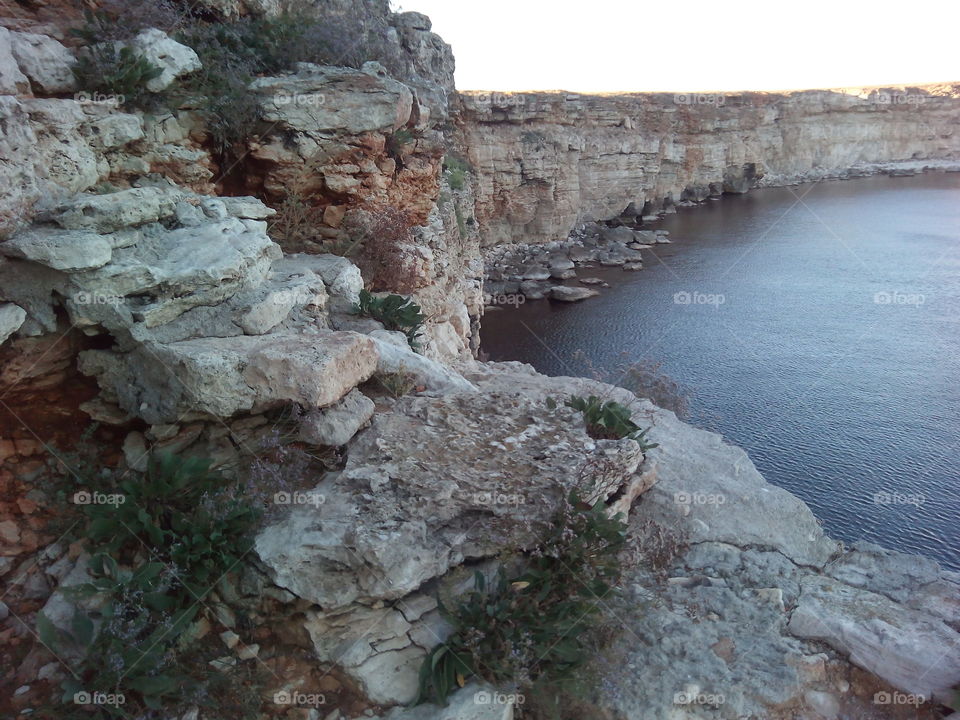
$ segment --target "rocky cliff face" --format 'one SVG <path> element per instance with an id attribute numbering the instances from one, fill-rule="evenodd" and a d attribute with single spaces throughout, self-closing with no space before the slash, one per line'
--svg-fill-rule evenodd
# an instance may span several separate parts
<path id="1" fill-rule="evenodd" d="M 629 570 L 616 611 L 622 632 L 594 700 L 597 716 L 630 720 L 718 717 L 917 717 L 914 705 L 877 708 L 872 693 L 898 691 L 940 699 L 960 680 L 958 578 L 931 563 L 865 545 L 848 550 L 826 537 L 802 501 L 764 481 L 743 452 L 618 388 L 581 378 L 545 378 L 524 365 L 478 363 L 470 356 L 481 308 L 480 244 L 555 239 L 588 213 L 600 218 L 648 212 L 765 182 L 789 182 L 863 162 L 955 154 L 956 101 L 946 90 L 913 109 L 833 94 L 747 95 L 714 106 L 674 104 L 667 97 L 464 96 L 462 110 L 453 94 L 451 52 L 420 14 L 390 15 L 383 1 L 368 4 L 406 60 L 394 75 L 375 62 L 352 68 L 305 64 L 255 79 L 248 88 L 263 114 L 244 147 L 242 183 L 224 178 L 202 119 L 190 106 L 157 112 L 123 109 L 77 89 L 62 33 L 22 18 L 0 33 L 0 498 L 1 652 L 16 672 L 9 707 L 19 712 L 47 700 L 73 666 L 33 638 L 39 609 L 58 627 L 69 626 L 73 600 L 67 589 L 89 575 L 82 544 L 58 541 L 55 487 L 75 472 L 66 448 L 96 422 L 97 462 L 126 476 L 141 474 L 152 452 L 203 456 L 232 477 L 283 443 L 330 464 L 290 465 L 295 500 L 275 501 L 252 547 L 196 623 L 218 649 L 217 668 L 259 664 L 270 670 L 267 692 L 329 693 L 323 712 L 265 702 L 262 717 L 366 717 L 415 696 L 420 663 L 451 631 L 434 597 L 471 589 L 473 570 L 491 577 L 504 555 L 529 550 L 574 487 L 626 514 L 647 552 Z M 415 269 L 412 293 L 429 316 L 421 353 L 380 322 L 350 312 L 365 281 L 352 259 L 324 252 L 353 213 L 385 205 L 403 207 L 418 223 L 400 257 Z M 624 403 L 660 446 L 644 452 L 635 440 L 591 438 L 579 414 L 551 399 L 594 394 Z M 483 704 L 472 684 L 456 694 L 449 708 L 388 709 L 389 720 L 510 720 L 517 700 Z M 198 56 L 158 31 L 145 31 L 134 44 L 165 65 L 161 85 L 196 71 Z M 270 226 L 294 191 L 314 209 L 312 235 L 296 252 L 279 244 Z M 568 272 L 574 257 L 621 265 L 631 259 L 614 234 L 627 228 L 598 228 L 594 244 L 565 250 L 546 274 Z M 206 11 L 223 18 L 277 10 L 270 0 L 205 0 Z M 477 172 L 457 179 L 441 166 L 454 145 Z M 183 720 L 206 716 L 196 705 L 168 713 Z M 683 539 L 662 553 L 664 533 Z"/>
<path id="2" fill-rule="evenodd" d="M 463 93 L 462 135 L 470 160 L 477 170 L 476 209 L 485 246 L 514 242 L 539 243 L 562 239 L 583 219 L 606 220 L 623 216 L 650 215 L 683 203 L 766 184 L 790 184 L 849 172 L 867 172 L 871 164 L 903 160 L 956 158 L 960 152 L 960 88 L 953 86 L 866 90 L 857 95 L 831 91 L 697 95 L 633 94 L 596 96 L 560 93 Z"/>

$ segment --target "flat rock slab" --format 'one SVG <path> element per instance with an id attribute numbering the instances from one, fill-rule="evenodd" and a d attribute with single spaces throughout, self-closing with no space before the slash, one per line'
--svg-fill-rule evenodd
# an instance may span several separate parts
<path id="1" fill-rule="evenodd" d="M 905 607 L 882 595 L 850 586 L 830 578 L 811 576 L 803 580 L 799 603 L 789 622 L 790 632 L 796 636 L 824 641 L 832 647 L 850 657 L 851 661 L 878 676 L 904 692 L 945 700 L 949 698 L 951 688 L 960 683 L 960 634 L 945 623 L 925 613 Z"/>
<path id="2" fill-rule="evenodd" d="M 142 346 L 129 353 L 118 354 L 107 351 L 87 351 L 81 355 L 80 369 L 87 374 L 96 375 L 107 396 L 128 412 L 152 424 L 175 423 L 187 412 L 224 418 L 242 412 L 258 411 L 291 401 L 309 409 L 331 405 L 373 374 L 377 361 L 376 347 L 368 337 L 350 332 L 318 332 L 314 334 L 241 336 L 190 340 L 162 345 Z"/>
<path id="3" fill-rule="evenodd" d="M 439 398 L 406 396 L 397 402 L 391 413 L 376 415 L 371 426 L 352 443 L 344 472 L 315 488 L 326 500 L 323 504 L 294 506 L 288 514 L 259 533 L 255 549 L 280 586 L 329 610 L 357 601 L 400 598 L 468 559 L 491 557 L 508 548 L 527 547 L 535 543 L 570 489 L 584 482 L 581 476 L 586 466 L 604 462 L 598 481 L 609 495 L 630 482 L 644 456 L 634 440 L 595 441 L 586 434 L 581 414 L 564 407 L 548 408 L 545 395 L 467 393 Z"/>

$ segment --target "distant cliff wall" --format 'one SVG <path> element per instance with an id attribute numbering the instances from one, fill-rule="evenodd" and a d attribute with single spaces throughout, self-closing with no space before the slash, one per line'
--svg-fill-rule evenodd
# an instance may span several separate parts
<path id="1" fill-rule="evenodd" d="M 582 95 L 567 93 L 462 93 L 461 131 L 466 154 L 477 172 L 476 211 L 484 246 L 513 242 L 545 242 L 563 237 L 587 214 L 597 219 L 613 219 L 632 205 L 628 213 L 651 213 L 685 201 L 698 201 L 723 192 L 741 192 L 758 185 L 777 185 L 847 174 L 852 167 L 868 173 L 871 164 L 905 160 L 958 158 L 960 149 L 960 85 L 865 90 L 858 93 L 820 90 L 787 93 Z"/>

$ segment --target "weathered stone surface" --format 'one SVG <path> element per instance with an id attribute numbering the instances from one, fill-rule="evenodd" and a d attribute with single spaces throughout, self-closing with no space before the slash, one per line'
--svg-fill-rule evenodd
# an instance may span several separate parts
<path id="1" fill-rule="evenodd" d="M 77 195 L 51 211 L 48 218 L 65 229 L 82 229 L 105 233 L 131 226 L 141 225 L 174 215 L 176 204 L 187 194 L 181 189 L 172 187 L 165 189 L 152 187 L 130 189 L 101 195 Z"/>
<path id="2" fill-rule="evenodd" d="M 154 28 L 149 28 L 142 31 L 129 42 L 134 52 L 163 70 L 160 75 L 146 83 L 147 89 L 152 92 L 159 92 L 167 88 L 178 78 L 202 67 L 199 58 L 194 50 L 173 40 L 161 30 Z"/>
<path id="3" fill-rule="evenodd" d="M 33 261 L 58 270 L 73 271 L 97 268 L 107 264 L 112 256 L 112 246 L 105 237 L 98 233 L 81 230 L 63 230 L 59 228 L 38 226 L 26 229 L 18 233 L 6 242 L 0 243 L 0 254 L 10 257 L 20 258 Z"/>
<path id="4" fill-rule="evenodd" d="M 442 395 L 451 393 L 476 391 L 476 387 L 453 369 L 412 351 L 403 333 L 380 331 L 371 331 L 370 336 L 375 343 L 378 351 L 377 374 L 390 374 L 399 373 L 411 376 L 418 386 L 422 386 L 427 395 Z"/>
<path id="5" fill-rule="evenodd" d="M 21 327 L 26 317 L 26 312 L 18 306 L 12 303 L 0 303 L 0 345 L 4 342 L 15 332 Z"/>
<path id="6" fill-rule="evenodd" d="M 409 396 L 400 399 L 389 414 L 375 416 L 371 427 L 354 440 L 344 472 L 315 488 L 327 501 L 316 507 L 294 506 L 284 518 L 262 530 L 256 540 L 256 551 L 271 571 L 277 584 L 328 609 L 366 598 L 400 598 L 467 559 L 493 556 L 506 547 L 527 546 L 537 537 L 571 487 L 581 483 L 603 482 L 603 494 L 612 493 L 629 481 L 644 456 L 633 440 L 595 441 L 586 435 L 580 414 L 561 406 L 550 411 L 545 396 L 490 392 L 457 394 L 435 399 Z M 602 462 L 609 471 L 588 481 L 581 477 L 585 464 Z M 599 491 L 590 484 L 583 493 Z"/>
<path id="7" fill-rule="evenodd" d="M 322 66 L 300 63 L 295 74 L 280 77 L 260 78 L 254 81 L 251 90 L 262 97 L 266 121 L 281 122 L 290 127 L 302 131 L 313 131 L 321 128 L 330 131 L 343 131 L 353 135 L 374 131 L 392 132 L 404 126 L 410 118 L 412 106 L 412 93 L 408 87 L 395 80 L 348 68 Z"/>
<path id="8" fill-rule="evenodd" d="M 302 441 L 316 445 L 335 446 L 345 445 L 359 430 L 369 422 L 373 415 L 375 407 L 374 402 L 362 394 L 359 390 L 353 389 L 334 405 L 310 412 L 303 417 L 300 425 L 299 436 Z"/>
<path id="9" fill-rule="evenodd" d="M 58 41 L 49 36 L 31 33 L 14 32 L 10 34 L 12 52 L 21 70 L 29 79 L 38 92 L 46 94 L 53 94 L 73 91 L 77 86 L 71 67 L 76 61 L 71 52 Z"/>
<path id="10" fill-rule="evenodd" d="M 0 27 L 0 94 L 8 94 L 12 95 L 30 92 L 30 86 L 28 78 L 21 70 L 13 53 L 13 34 L 6 27 Z"/>
<path id="11" fill-rule="evenodd" d="M 825 641 L 838 651 L 850 657 L 851 661 L 877 675 L 904 692 L 945 699 L 960 680 L 960 633 L 929 614 L 904 607 L 877 593 L 855 588 L 830 578 L 808 576 L 802 583 L 800 599 L 789 623 L 790 632 L 799 637 Z"/>
<path id="12" fill-rule="evenodd" d="M 89 351 L 81 354 L 80 369 L 87 374 L 96 375 L 101 386 L 125 410 L 154 424 L 178 421 L 183 414 L 192 412 L 220 417 L 229 417 L 239 412 L 261 410 L 287 402 L 295 402 L 306 408 L 324 407 L 335 402 L 374 372 L 377 360 L 375 346 L 369 338 L 354 333 L 316 332 L 311 334 L 242 336 L 220 338 L 201 338 L 162 345 L 144 346 L 124 355 L 105 351 Z"/>

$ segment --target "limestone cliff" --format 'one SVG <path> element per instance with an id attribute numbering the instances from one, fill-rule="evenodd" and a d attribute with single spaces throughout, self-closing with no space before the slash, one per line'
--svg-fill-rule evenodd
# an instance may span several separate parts
<path id="1" fill-rule="evenodd" d="M 2 707 L 22 714 L 45 705 L 77 666 L 37 637 L 39 611 L 59 630 L 72 629 L 73 586 L 90 576 L 86 546 L 59 525 L 58 511 L 87 522 L 59 496 L 87 481 L 65 448 L 92 441 L 97 472 L 140 478 L 151 453 L 203 456 L 234 481 L 266 458 L 294 484 L 260 503 L 271 505 L 249 551 L 203 591 L 193 634 L 213 654 L 203 670 L 230 676 L 261 666 L 270 671 L 252 707 L 257 717 L 368 718 L 383 711 L 390 720 L 510 720 L 518 699 L 485 704 L 464 687 L 448 708 L 388 709 L 415 697 L 419 664 L 451 631 L 434 597 L 464 593 L 508 556 L 529 550 L 575 488 L 627 515 L 644 551 L 627 572 L 617 611 L 620 636 L 593 701 L 599 716 L 630 720 L 718 717 L 935 717 L 934 706 L 960 678 L 960 579 L 929 562 L 863 544 L 850 551 L 824 535 L 811 511 L 798 498 L 765 482 L 744 452 L 619 388 L 580 378 L 545 378 L 526 366 L 473 360 L 482 286 L 481 245 L 562 238 L 577 220 L 641 214 L 766 182 L 794 182 L 864 163 L 955 156 L 955 89 L 934 89 L 915 107 L 829 93 L 752 94 L 693 104 L 664 96 L 454 95 L 451 52 L 419 13 L 391 14 L 382 0 L 336 1 L 337 7 L 361 6 L 379 22 L 401 61 L 390 71 L 376 61 L 349 67 L 304 63 L 257 77 L 242 88 L 258 109 L 241 151 L 239 180 L 212 146 L 210 125 L 188 101 L 159 112 L 89 97 L 72 82 L 76 53 L 59 30 L 25 16 L 0 29 L 0 484 L 1 653 L 11 672 Z M 429 316 L 419 353 L 403 334 L 352 310 L 366 282 L 353 258 L 328 253 L 352 214 L 397 205 L 416 221 L 397 257 L 415 270 L 411 293 Z M 574 394 L 616 399 L 660 446 L 645 449 L 632 437 L 593 438 L 579 413 L 553 400 Z M 129 42 L 162 65 L 158 88 L 198 71 L 197 53 L 150 27 Z M 596 226 L 597 240 L 577 256 L 617 265 L 636 258 L 619 250 L 617 234 L 659 243 L 656 233 Z M 276 223 L 291 196 L 311 210 L 303 247 L 282 247 Z M 203 0 L 204 23 L 277 11 L 271 0 Z M 163 713 L 184 720 L 219 716 L 203 702 L 178 696 Z M 874 692 L 922 694 L 923 709 L 875 706 Z M 308 710 L 275 699 L 292 691 L 324 700 Z M 442 166 L 453 150 L 465 155 L 474 171 Z M 562 257 L 546 274 L 568 272 L 574 260 Z M 659 545 L 670 532 L 684 538 L 667 552 Z"/>
<path id="2" fill-rule="evenodd" d="M 724 192 L 742 192 L 762 184 L 783 185 L 868 169 L 871 164 L 894 161 L 957 158 L 960 152 L 960 85 L 850 91 L 817 90 L 787 93 L 582 95 L 566 93 L 464 93 L 460 129 L 469 160 L 477 170 L 476 211 L 484 246 L 506 243 L 539 243 L 562 239 L 583 219 L 607 220 L 626 214 L 631 217 L 654 214 L 687 201 L 699 201 Z"/>

